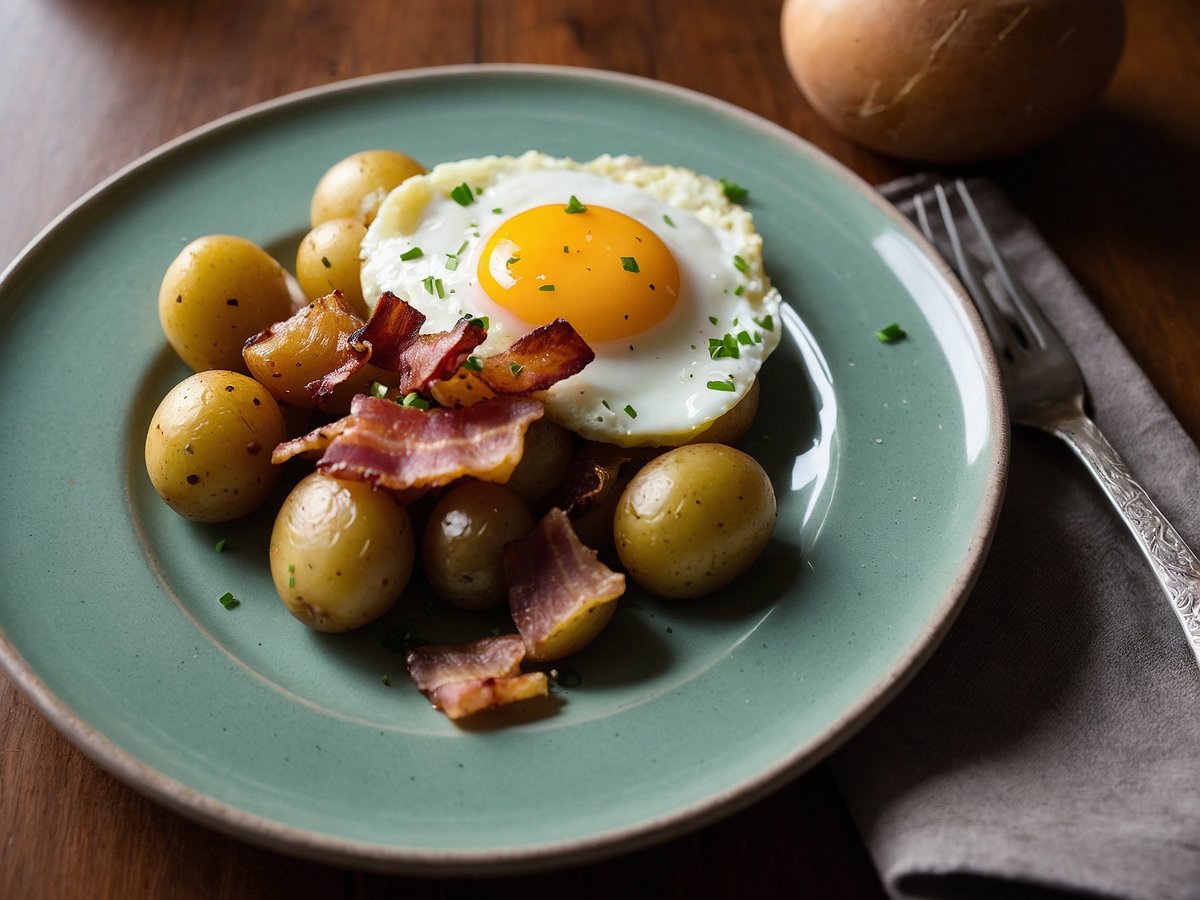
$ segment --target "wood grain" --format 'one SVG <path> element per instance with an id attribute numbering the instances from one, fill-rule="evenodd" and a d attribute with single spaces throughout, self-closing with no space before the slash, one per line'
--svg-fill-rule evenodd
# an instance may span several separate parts
<path id="1" fill-rule="evenodd" d="M 789 78 L 778 43 L 779 0 L 650 0 L 615 3 L 539 0 L 360 0 L 352 6 L 316 0 L 224 2 L 109 0 L 0 0 L 5 28 L 0 33 L 0 198 L 0 262 L 10 259 L 67 204 L 101 179 L 163 142 L 219 116 L 288 92 L 356 75 L 443 64 L 513 61 L 606 68 L 659 79 L 726 99 L 794 130 L 871 181 L 883 181 L 914 168 L 849 144 L 815 116 Z M 697 833 L 606 862 L 533 876 L 478 881 L 387 877 L 294 859 L 212 832 L 150 802 L 103 772 L 62 739 L 10 683 L 0 679 L 0 898 L 337 896 L 357 898 L 569 895 L 582 898 L 629 896 L 883 897 L 878 879 L 827 772 L 821 767 L 761 803 Z M 1080 124 L 1029 154 L 984 167 L 1035 221 L 1080 279 L 1194 438 L 1200 435 L 1200 214 L 1200 15 L 1188 0 L 1142 0 L 1130 5 L 1128 49 L 1117 77 L 1097 108 Z M 20 602 L 7 592 L 0 603 Z"/>

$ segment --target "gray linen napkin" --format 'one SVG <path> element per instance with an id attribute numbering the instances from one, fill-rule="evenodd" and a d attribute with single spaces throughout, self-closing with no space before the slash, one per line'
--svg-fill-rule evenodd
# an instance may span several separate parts
<path id="1" fill-rule="evenodd" d="M 1008 490 L 990 556 L 956 625 L 928 664 L 890 706 L 832 759 L 831 766 L 890 894 L 899 898 L 1052 897 L 1078 894 L 1138 898 L 1200 898 L 1200 674 L 1165 598 L 1123 525 L 1067 446 L 1042 433 L 1015 427 Z M 971 184 L 982 213 L 1028 286 L 1074 351 L 1089 386 L 1095 420 L 1185 540 L 1200 548 L 1200 453 L 1063 265 L 993 184 Z M 893 201 L 909 195 L 920 182 L 909 178 L 881 189 Z"/>

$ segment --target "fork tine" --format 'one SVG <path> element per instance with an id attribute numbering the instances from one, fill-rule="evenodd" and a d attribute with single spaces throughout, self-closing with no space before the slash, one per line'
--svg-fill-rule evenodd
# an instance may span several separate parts
<path id="1" fill-rule="evenodd" d="M 964 248 L 954 215 L 950 207 L 949 199 L 942 185 L 938 184 L 934 186 L 939 209 L 954 257 L 954 266 L 960 278 L 974 302 L 997 349 L 1000 353 L 1011 358 L 1020 348 L 1020 342 L 983 283 L 977 265 Z"/>
<path id="2" fill-rule="evenodd" d="M 955 187 L 990 259 L 1014 310 L 1020 318 L 1023 326 L 1039 347 L 1045 347 L 1050 340 L 1057 339 L 1057 334 L 1022 284 L 1012 273 L 1001 255 L 989 230 L 985 224 L 964 181 L 957 178 Z"/>

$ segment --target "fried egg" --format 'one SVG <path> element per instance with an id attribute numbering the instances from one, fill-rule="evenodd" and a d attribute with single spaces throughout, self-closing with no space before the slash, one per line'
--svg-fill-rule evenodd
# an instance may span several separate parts
<path id="1" fill-rule="evenodd" d="M 521 335 L 558 317 L 568 320 L 597 356 L 584 370 L 542 393 L 550 419 L 587 438 L 625 446 L 686 443 L 736 404 L 750 388 L 763 361 L 778 345 L 780 296 L 764 273 L 761 241 L 748 211 L 728 200 L 719 180 L 677 167 L 650 165 L 637 158 L 602 156 L 585 164 L 532 151 L 518 157 L 491 157 L 440 164 L 425 175 L 411 177 L 389 194 L 363 240 L 362 283 L 368 301 L 390 290 L 426 315 L 425 332 L 449 330 L 463 315 L 488 319 L 488 337 L 476 355 L 502 351 Z"/>

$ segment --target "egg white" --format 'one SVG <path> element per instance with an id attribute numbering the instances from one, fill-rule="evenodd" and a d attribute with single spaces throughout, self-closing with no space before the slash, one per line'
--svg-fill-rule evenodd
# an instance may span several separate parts
<path id="1" fill-rule="evenodd" d="M 597 358 L 581 372 L 543 393 L 549 418 L 587 438 L 629 446 L 684 443 L 737 403 L 751 386 L 763 361 L 778 346 L 780 296 L 763 272 L 762 243 L 749 212 L 727 200 L 719 181 L 678 167 L 649 165 L 637 158 L 604 156 L 584 164 L 531 151 L 519 157 L 493 157 L 440 164 L 426 175 L 411 177 L 389 194 L 363 240 L 362 284 L 369 304 L 389 289 L 426 315 L 425 332 L 448 330 L 465 314 L 489 318 L 489 337 L 477 354 L 501 351 L 532 327 L 490 299 L 479 284 L 476 268 L 488 237 L 515 213 L 545 204 L 566 204 L 570 197 L 621 212 L 652 230 L 670 249 L 680 268 L 680 299 L 665 320 L 631 339 L 591 343 Z M 711 357 L 709 341 L 729 334 L 737 344 L 738 356 Z M 463 183 L 475 191 L 474 201 L 464 206 L 450 196 Z M 733 390 L 712 390 L 710 382 L 732 382 Z"/>

